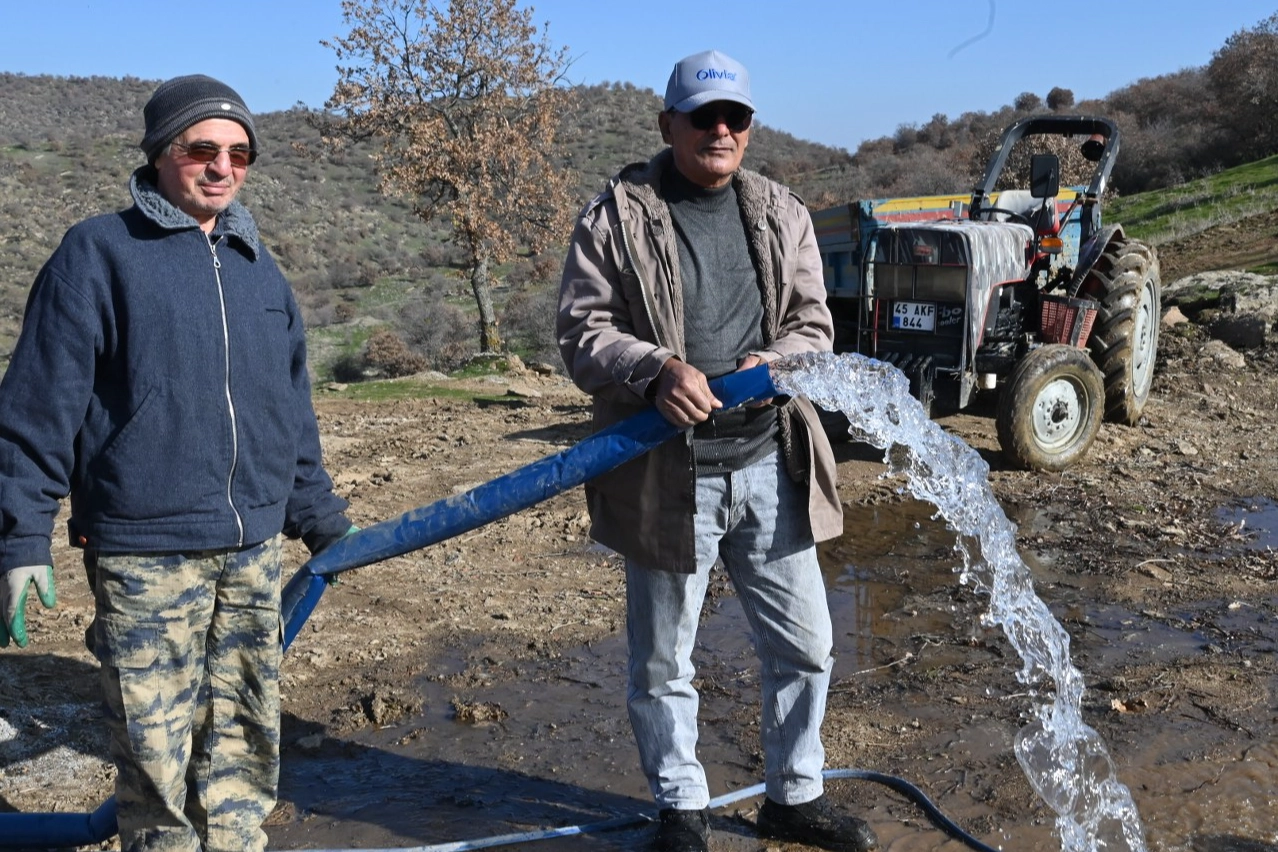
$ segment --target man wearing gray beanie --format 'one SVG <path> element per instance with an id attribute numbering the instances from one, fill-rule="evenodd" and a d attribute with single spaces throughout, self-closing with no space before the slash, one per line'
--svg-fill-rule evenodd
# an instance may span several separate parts
<path id="1" fill-rule="evenodd" d="M 185 129 L 198 122 L 212 118 L 230 119 L 242 125 L 248 136 L 251 163 L 256 157 L 258 144 L 252 117 L 242 99 L 233 89 L 221 82 L 205 75 L 189 75 L 171 79 L 158 87 L 144 108 L 145 134 L 140 146 L 152 165 L 166 146 Z"/>
<path id="2" fill-rule="evenodd" d="M 249 211 L 235 198 L 259 149 L 252 114 L 234 89 L 210 77 L 192 74 L 161 83 L 145 107 L 144 164 L 130 178 L 133 207 L 76 223 L 39 273 L 28 299 L 23 327 L 0 389 L 0 646 L 29 644 L 24 604 L 32 584 L 46 608 L 56 604 L 50 536 L 61 498 L 70 496 L 70 542 L 81 549 L 95 597 L 95 620 L 86 638 L 99 660 L 116 782 L 118 828 L 122 850 L 264 850 L 267 838 L 261 826 L 276 802 L 279 767 L 282 537 L 300 538 L 314 554 L 354 529 L 324 467 L 310 393 L 302 318 L 289 286 L 268 252 Z"/>

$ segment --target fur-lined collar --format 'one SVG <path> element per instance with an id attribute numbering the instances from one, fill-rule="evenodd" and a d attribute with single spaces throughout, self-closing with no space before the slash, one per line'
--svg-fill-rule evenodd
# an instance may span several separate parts
<path id="1" fill-rule="evenodd" d="M 616 181 L 624 185 L 628 194 L 645 204 L 651 210 L 665 205 L 659 203 L 661 178 L 666 169 L 674 168 L 672 149 L 667 147 L 645 163 L 637 163 L 626 167 L 618 174 Z M 769 204 L 773 203 L 774 193 L 783 189 L 779 184 L 751 170 L 738 168 L 732 179 L 747 226 L 752 229 L 761 229 L 766 217 Z"/>
<path id="2" fill-rule="evenodd" d="M 143 166 L 135 170 L 130 179 L 130 193 L 136 205 L 143 215 L 160 227 L 170 230 L 181 230 L 200 227 L 195 219 L 175 206 L 161 194 L 155 181 L 155 172 L 152 166 Z M 246 207 L 235 199 L 218 217 L 213 234 L 227 234 L 241 241 L 255 260 L 259 252 L 259 233 L 254 219 Z"/>

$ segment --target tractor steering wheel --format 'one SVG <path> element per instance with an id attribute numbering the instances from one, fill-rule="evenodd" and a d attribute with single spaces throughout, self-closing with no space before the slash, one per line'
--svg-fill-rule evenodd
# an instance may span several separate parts
<path id="1" fill-rule="evenodd" d="M 1029 219 L 1024 215 L 1007 209 L 996 207 L 984 207 L 979 210 L 977 216 L 987 221 L 992 221 L 992 214 L 1004 214 L 1012 221 L 1033 227 Z"/>

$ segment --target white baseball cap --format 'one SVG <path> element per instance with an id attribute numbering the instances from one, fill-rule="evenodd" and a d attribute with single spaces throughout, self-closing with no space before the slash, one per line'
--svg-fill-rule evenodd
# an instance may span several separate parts
<path id="1" fill-rule="evenodd" d="M 686 57 L 675 64 L 667 85 L 664 103 L 665 109 L 681 112 L 689 112 L 705 104 L 717 101 L 733 101 L 755 109 L 750 96 L 749 75 L 744 66 L 725 54 L 715 50 L 708 50 Z"/>

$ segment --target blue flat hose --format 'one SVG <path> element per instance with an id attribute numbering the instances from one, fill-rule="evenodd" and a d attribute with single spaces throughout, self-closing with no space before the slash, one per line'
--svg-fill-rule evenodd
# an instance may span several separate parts
<path id="1" fill-rule="evenodd" d="M 109 839 L 118 833 L 115 796 L 110 796 L 92 813 L 0 813 L 0 848 L 15 848 L 20 849 L 77 847 L 100 843 Z"/>
<path id="2" fill-rule="evenodd" d="M 546 457 L 469 490 L 368 527 L 338 541 L 305 563 L 282 590 L 282 615 L 285 621 L 284 640 L 287 649 L 321 598 L 326 583 L 316 580 L 398 556 L 448 539 L 528 507 L 604 473 L 648 451 L 683 431 L 669 422 L 652 406 L 622 421 L 596 433 L 568 449 Z M 709 387 L 726 409 L 778 395 L 766 365 L 712 379 Z"/>
<path id="3" fill-rule="evenodd" d="M 328 582 L 326 578 L 435 544 L 528 507 L 604 473 L 648 451 L 681 432 L 652 406 L 568 448 L 468 491 L 374 525 L 343 538 L 304 564 L 287 583 L 282 594 L 282 617 L 285 623 L 284 645 L 287 649 L 318 603 Z M 61 847 L 87 845 L 106 841 L 117 833 L 115 800 L 111 796 L 93 813 L 0 813 L 0 848 Z M 778 395 L 766 365 L 712 379 L 709 387 L 725 408 L 733 408 L 749 402 Z"/>
<path id="4" fill-rule="evenodd" d="M 284 647 L 288 647 L 316 606 L 331 576 L 429 546 L 524 509 L 634 459 L 682 431 L 664 419 L 655 408 L 649 408 L 566 449 L 454 497 L 450 497 L 348 535 L 308 561 L 294 575 L 283 590 L 282 615 L 285 621 Z M 44 848 L 81 846 L 104 842 L 117 833 L 115 798 L 111 796 L 94 813 L 0 813 L 0 848 Z M 651 817 L 639 815 L 618 817 L 590 824 L 426 846 L 377 850 L 319 850 L 315 852 L 454 852 L 582 834 L 644 823 Z M 885 784 L 916 802 L 938 828 L 978 852 L 997 852 L 952 823 L 917 787 L 902 779 L 867 770 L 827 770 L 823 777 L 860 779 Z M 726 409 L 778 395 L 765 365 L 715 379 L 709 386 Z M 710 800 L 711 809 L 765 793 L 762 783 Z"/>

